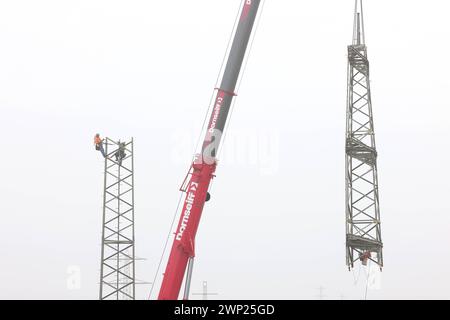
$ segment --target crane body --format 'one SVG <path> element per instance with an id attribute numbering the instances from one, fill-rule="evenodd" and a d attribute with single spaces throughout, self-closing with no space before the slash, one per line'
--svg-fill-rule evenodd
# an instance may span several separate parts
<path id="1" fill-rule="evenodd" d="M 245 0 L 243 6 L 221 82 L 216 94 L 212 110 L 201 149 L 201 154 L 196 155 L 181 189 L 185 194 L 183 206 L 164 275 L 158 298 L 160 300 L 174 300 L 178 299 L 183 280 L 188 268 L 184 299 L 188 298 L 189 285 L 195 254 L 195 239 L 205 202 L 209 200 L 208 190 L 217 166 L 216 156 L 234 96 L 241 69 L 260 5 L 261 0 Z"/>

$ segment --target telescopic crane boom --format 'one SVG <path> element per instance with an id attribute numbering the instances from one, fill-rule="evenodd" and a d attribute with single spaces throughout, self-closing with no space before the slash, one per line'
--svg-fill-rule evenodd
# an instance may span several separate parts
<path id="1" fill-rule="evenodd" d="M 186 282 L 184 298 L 188 299 L 190 281 L 195 253 L 195 239 L 201 216 L 205 202 L 209 200 L 208 190 L 216 168 L 216 156 L 228 115 L 235 93 L 236 86 L 257 15 L 261 0 L 245 0 L 234 37 L 220 86 L 217 90 L 215 100 L 200 154 L 196 155 L 195 159 L 192 164 L 182 190 L 186 193 L 180 218 L 164 275 L 158 298 L 160 300 L 177 300 L 186 273 Z"/>

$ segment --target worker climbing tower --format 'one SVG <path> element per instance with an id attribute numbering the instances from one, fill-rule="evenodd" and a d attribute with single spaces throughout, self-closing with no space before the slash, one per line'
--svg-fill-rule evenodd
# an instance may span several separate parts
<path id="1" fill-rule="evenodd" d="M 370 86 L 369 67 L 365 37 L 363 9 L 362 0 L 355 0 L 355 13 L 352 45 L 348 46 L 348 91 L 346 133 L 346 259 L 349 269 L 354 267 L 354 263 L 360 260 L 364 266 L 369 260 L 375 263 L 382 269 L 383 263 L 379 202 L 378 185 L 377 158 Z"/>
<path id="2" fill-rule="evenodd" d="M 134 165 L 133 138 L 128 142 L 117 142 L 105 137 L 101 143 L 105 155 L 104 166 L 103 224 L 102 233 L 101 267 L 100 276 L 100 300 L 110 299 L 115 300 L 135 300 L 135 269 L 134 204 Z"/>

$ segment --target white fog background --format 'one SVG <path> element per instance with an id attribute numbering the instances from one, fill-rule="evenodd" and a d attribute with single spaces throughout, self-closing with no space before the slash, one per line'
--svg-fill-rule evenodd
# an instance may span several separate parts
<path id="1" fill-rule="evenodd" d="M 100 256 L 103 159 L 93 146 L 93 135 L 97 132 L 115 139 L 135 138 L 136 255 L 147 260 L 137 262 L 137 278 L 152 282 L 179 196 L 178 189 L 188 169 L 193 145 L 201 126 L 241 0 L 146 1 L 86 0 L 4 1 L 0 1 L 0 132 L 2 139 L 0 198 L 0 299 L 98 299 Z M 319 287 L 324 287 L 324 299 L 364 299 L 365 269 L 348 272 L 345 261 L 344 167 L 346 88 L 346 46 L 351 43 L 354 4 L 353 0 L 283 1 L 267 0 L 232 116 L 210 203 L 206 205 L 198 234 L 192 292 L 201 292 L 204 279 L 217 299 L 318 299 Z M 450 42 L 449 1 L 365 0 L 366 39 L 371 65 L 372 94 L 379 161 L 380 198 L 385 265 L 377 287 L 368 291 L 368 299 L 449 299 L 450 265 L 450 192 L 449 140 Z M 148 284 L 137 287 L 137 299 L 147 299 L 150 288 Z"/>

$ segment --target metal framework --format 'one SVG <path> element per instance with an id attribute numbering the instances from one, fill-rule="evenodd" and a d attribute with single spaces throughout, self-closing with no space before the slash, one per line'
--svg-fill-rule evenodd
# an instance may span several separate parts
<path id="1" fill-rule="evenodd" d="M 134 232 L 134 167 L 133 138 L 128 142 L 117 142 L 105 137 L 103 142 L 106 156 L 104 163 L 104 187 L 102 241 L 100 281 L 100 300 L 135 300 L 135 248 L 134 243 L 135 239 Z"/>
<path id="2" fill-rule="evenodd" d="M 354 267 L 354 263 L 360 260 L 364 265 L 370 260 L 382 268 L 383 262 L 379 204 L 377 158 L 370 86 L 369 64 L 365 42 L 364 23 L 362 0 L 356 0 L 354 21 L 353 42 L 348 48 L 348 90 L 346 136 L 346 262 L 349 269 Z"/>

